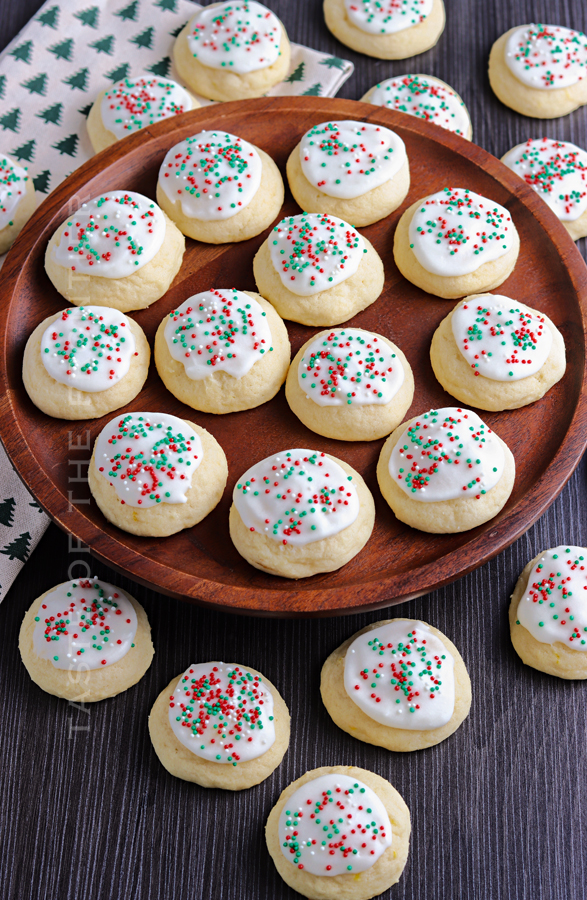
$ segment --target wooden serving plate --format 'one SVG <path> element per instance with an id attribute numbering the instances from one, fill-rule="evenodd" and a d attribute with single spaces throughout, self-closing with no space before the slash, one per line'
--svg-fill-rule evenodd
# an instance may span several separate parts
<path id="1" fill-rule="evenodd" d="M 159 123 L 121 141 L 84 164 L 46 199 L 23 231 L 2 269 L 0 426 L 4 444 L 19 475 L 54 521 L 89 547 L 95 556 L 138 581 L 171 595 L 231 611 L 280 616 L 329 615 L 387 606 L 432 590 L 484 563 L 520 536 L 554 500 L 578 463 L 587 442 L 587 417 L 585 396 L 587 268 L 567 232 L 540 198 L 493 156 L 456 135 L 412 117 L 355 101 L 287 97 L 214 105 Z M 239 135 L 270 153 L 285 176 L 286 157 L 305 131 L 315 124 L 335 117 L 383 124 L 397 131 L 406 143 L 411 169 L 411 188 L 404 205 L 387 219 L 362 230 L 384 259 L 386 286 L 379 300 L 348 323 L 387 335 L 403 349 L 413 369 L 416 383 L 414 402 L 406 418 L 435 407 L 458 405 L 433 378 L 428 351 L 434 329 L 455 304 L 429 296 L 403 279 L 392 260 L 393 231 L 402 211 L 419 198 L 447 186 L 468 187 L 508 207 L 521 236 L 521 251 L 514 273 L 497 291 L 545 312 L 563 333 L 567 350 L 567 374 L 541 401 L 517 411 L 480 414 L 511 447 L 518 465 L 514 490 L 505 508 L 494 520 L 463 534 L 429 535 L 399 523 L 379 493 L 375 466 L 383 441 L 348 443 L 325 439 L 307 430 L 289 410 L 282 390 L 274 400 L 254 410 L 222 416 L 202 414 L 182 405 L 163 387 L 153 362 L 145 388 L 127 410 L 160 410 L 196 421 L 215 435 L 227 453 L 229 481 L 221 504 L 198 526 L 165 539 L 141 538 L 125 533 L 107 522 L 93 502 L 85 478 L 93 440 L 115 412 L 103 419 L 75 423 L 48 418 L 31 403 L 22 386 L 21 367 L 25 342 L 39 320 L 67 306 L 44 273 L 43 256 L 50 236 L 67 215 L 87 199 L 111 189 L 134 189 L 154 198 L 158 168 L 169 147 L 202 129 L 219 128 Z M 296 582 L 267 575 L 246 564 L 229 539 L 228 514 L 234 482 L 250 465 L 269 454 L 297 446 L 322 449 L 346 460 L 363 475 L 375 498 L 377 514 L 374 532 L 365 549 L 341 570 Z M 168 293 L 149 309 L 132 314 L 152 342 L 160 319 L 191 294 L 213 287 L 255 290 L 251 260 L 267 233 L 241 244 L 207 245 L 188 240 L 183 266 Z M 287 322 L 293 353 L 317 330 Z M 288 193 L 282 215 L 300 213 Z"/>

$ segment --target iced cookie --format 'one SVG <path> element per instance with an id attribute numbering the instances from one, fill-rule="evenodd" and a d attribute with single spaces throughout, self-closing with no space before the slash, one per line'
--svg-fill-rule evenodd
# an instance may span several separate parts
<path id="1" fill-rule="evenodd" d="M 260 783 L 279 765 L 288 747 L 290 732 L 290 718 L 288 708 L 276 688 L 260 673 L 249 667 L 221 662 L 192 664 L 185 672 L 173 679 L 157 698 L 149 717 L 149 730 L 154 749 L 161 763 L 173 776 L 208 787 L 241 790 Z"/>
<path id="2" fill-rule="evenodd" d="M 180 268 L 186 241 L 181 233 L 154 201 L 136 192 L 112 191 L 86 202 L 59 227 L 49 242 L 45 256 L 46 271 L 55 288 L 71 303 L 78 306 L 108 306 L 124 312 L 146 308 L 165 294 Z"/>
<path id="3" fill-rule="evenodd" d="M 149 622 L 142 606 L 131 596 L 117 587 L 93 577 L 74 580 L 57 585 L 36 599 L 25 615 L 19 634 L 19 648 L 23 662 L 32 680 L 47 693 L 73 701 L 88 703 L 115 696 L 138 682 L 150 666 L 154 653 Z"/>
<path id="4" fill-rule="evenodd" d="M 290 887 L 311 900 L 366 900 L 381 894 L 398 881 L 406 865 L 411 827 L 409 811 L 402 797 L 389 782 L 373 772 L 353 766 L 321 767 L 308 772 L 284 789 L 268 818 L 265 833 L 268 849 L 279 874 Z"/>
<path id="5" fill-rule="evenodd" d="M 587 679 L 587 572 L 585 566 L 586 548 L 568 547 L 563 545 L 541 553 L 526 565 L 518 580 L 511 598 L 509 613 L 511 639 L 515 650 L 526 665 L 551 675 L 566 679 Z"/>
<path id="6" fill-rule="evenodd" d="M 230 534 L 237 550 L 251 565 L 268 573 L 296 579 L 338 569 L 359 553 L 371 535 L 375 515 L 373 498 L 362 477 L 346 463 L 320 451 L 296 449 L 275 454 L 254 465 L 244 473 L 235 485 L 230 513 Z"/>
<path id="7" fill-rule="evenodd" d="M 330 326 L 346 321 L 375 301 L 383 291 L 385 276 L 381 258 L 370 242 L 347 223 L 336 217 L 318 213 L 305 213 L 283 219 L 272 231 L 255 256 L 253 266 L 256 284 L 262 296 L 269 300 L 283 318 L 309 325 Z"/>
<path id="8" fill-rule="evenodd" d="M 403 419 L 413 399 L 414 383 L 411 367 L 401 350 L 384 336 L 356 328 L 345 328 L 321 332 L 305 343 L 293 360 L 286 383 L 286 397 L 291 409 L 306 426 L 316 433 L 331 438 L 350 441 L 375 440 L 389 434 Z"/>
<path id="9" fill-rule="evenodd" d="M 445 12 L 442 0 L 324 0 L 324 14 L 327 27 L 342 43 L 354 50 L 379 59 L 404 59 L 425 52 L 436 44 L 444 29 L 445 23 Z"/>
<path id="10" fill-rule="evenodd" d="M 150 357 L 150 348 L 142 329 L 138 324 L 117 310 L 102 306 L 72 307 L 47 318 L 38 325 L 27 341 L 23 361 L 23 382 L 28 395 L 36 406 L 49 416 L 72 420 L 98 418 L 126 405 L 139 393 L 147 377 Z"/>
<path id="11" fill-rule="evenodd" d="M 195 93 L 212 100 L 224 101 L 249 99 L 263 96 L 275 85 L 284 79 L 289 69 L 291 51 L 286 32 L 279 19 L 265 6 L 253 0 L 215 3 L 202 9 L 192 17 L 177 37 L 173 50 L 173 60 L 180 77 Z"/>
<path id="12" fill-rule="evenodd" d="M 469 140 L 472 138 L 472 125 L 468 111 L 461 97 L 447 84 L 439 79 L 429 75 L 416 74 L 400 76 L 385 80 L 373 87 L 362 97 L 362 101 L 411 115 L 440 126 Z"/>
<path id="13" fill-rule="evenodd" d="M 162 208 L 184 234 L 194 239 L 213 244 L 244 241 L 258 234 L 271 224 L 279 213 L 284 199 L 283 181 L 275 163 L 265 152 L 240 138 L 223 131 L 208 132 L 204 131 L 173 146 L 164 158 L 159 174 L 157 188 L 157 199 Z"/>
<path id="14" fill-rule="evenodd" d="M 383 218 L 399 207 L 407 195 L 410 184 L 409 165 L 404 143 L 396 133 L 382 126 L 353 120 L 320 123 L 311 128 L 294 148 L 287 161 L 287 175 L 291 191 L 298 205 L 306 211 L 339 217 L 355 227 L 366 226 Z"/>
<path id="15" fill-rule="evenodd" d="M 491 290 L 502 284 L 513 271 L 519 252 L 519 237 L 508 210 L 496 202 L 467 189 L 457 188 L 446 188 L 416 202 L 403 213 L 396 230 L 394 240 L 394 256 L 396 264 L 405 278 L 425 291 L 445 299 L 454 299 L 467 295 Z"/>
<path id="16" fill-rule="evenodd" d="M 377 469 L 377 477 L 382 494 L 399 520 L 419 530 L 431 533 L 454 533 L 469 530 L 496 516 L 510 497 L 515 477 L 515 460 L 507 445 L 471 410 L 447 407 L 425 413 L 402 424 L 390 436 L 382 448 Z"/>
<path id="17" fill-rule="evenodd" d="M 161 78 L 151 75 L 144 75 L 125 79 L 102 91 L 95 100 L 87 119 L 87 130 L 94 149 L 98 152 L 135 132 L 164 119 L 175 116 L 199 107 L 197 100 L 184 88 L 171 79 Z"/>
<path id="18" fill-rule="evenodd" d="M 575 241 L 587 235 L 587 152 L 569 142 L 552 140 L 545 137 L 517 145 L 502 157 L 502 162 L 523 179 L 547 204 Z"/>
<path id="19" fill-rule="evenodd" d="M 207 516 L 220 500 L 227 480 L 227 464 L 224 452 L 213 436 L 200 426 L 168 414 L 157 412 L 148 413 L 132 412 L 113 419 L 102 430 L 96 440 L 88 472 L 90 490 L 104 516 L 122 530 L 141 536 L 164 537 L 193 526 Z"/>
<path id="20" fill-rule="evenodd" d="M 500 37 L 493 45 L 489 59 L 489 78 L 492 89 L 501 102 L 523 115 L 545 119 L 563 116 L 587 103 L 587 36 L 581 32 L 558 26 L 535 24 L 514 27 Z"/>
<path id="21" fill-rule="evenodd" d="M 212 289 L 190 297 L 163 319 L 158 329 L 155 340 L 155 360 L 159 374 L 165 385 L 179 400 L 197 410 L 219 414 L 253 408 L 271 399 L 278 391 L 285 380 L 290 362 L 291 350 L 287 330 L 282 320 L 269 303 L 257 294 L 230 289 Z"/>
<path id="22" fill-rule="evenodd" d="M 28 175 L 27 170 L 9 157 L 0 153 L 0 254 L 5 253 L 12 245 L 22 229 L 36 208 L 36 200 L 35 191 L 32 179 Z"/>
<path id="23" fill-rule="evenodd" d="M 440 324 L 433 337 L 430 352 L 432 367 L 437 378 L 444 389 L 462 403 L 486 410 L 495 411 L 518 408 L 540 399 L 565 374 L 566 362 L 565 345 L 561 334 L 547 316 L 510 298 L 496 294 L 477 294 L 463 299 Z"/>

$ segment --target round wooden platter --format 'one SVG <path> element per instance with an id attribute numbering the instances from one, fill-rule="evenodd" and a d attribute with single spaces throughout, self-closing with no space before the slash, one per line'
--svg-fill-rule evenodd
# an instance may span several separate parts
<path id="1" fill-rule="evenodd" d="M 587 419 L 585 395 L 587 268 L 567 232 L 539 197 L 501 163 L 474 144 L 412 117 L 355 101 L 285 97 L 211 106 L 159 123 L 114 145 L 78 169 L 45 200 L 8 256 L 3 272 L 0 426 L 4 444 L 19 475 L 54 521 L 109 565 L 166 594 L 236 612 L 282 616 L 332 615 L 387 606 L 429 591 L 472 570 L 502 550 L 527 529 L 556 497 L 579 461 L 587 441 Z M 435 407 L 459 405 L 439 386 L 430 367 L 429 348 L 434 330 L 455 304 L 426 294 L 402 278 L 393 262 L 392 237 L 401 212 L 418 198 L 448 186 L 468 187 L 508 207 L 521 236 L 521 251 L 514 273 L 497 291 L 545 312 L 563 333 L 567 350 L 567 374 L 541 401 L 517 411 L 480 414 L 511 447 L 518 465 L 514 490 L 505 508 L 494 520 L 463 534 L 433 535 L 413 530 L 397 521 L 379 492 L 375 468 L 383 441 L 350 443 L 325 439 L 307 430 L 288 409 L 283 390 L 271 402 L 253 410 L 222 416 L 202 414 L 182 405 L 162 386 L 153 361 L 146 386 L 127 410 L 161 410 L 195 421 L 213 433 L 227 453 L 229 481 L 221 504 L 200 525 L 165 539 L 137 538 L 107 523 L 91 498 L 85 475 L 94 439 L 110 418 L 77 423 L 52 419 L 37 410 L 24 391 L 20 374 L 26 338 L 42 319 L 67 305 L 48 280 L 42 263 L 48 239 L 65 217 L 87 199 L 113 189 L 137 190 L 154 198 L 158 170 L 166 151 L 175 143 L 202 130 L 217 128 L 234 133 L 261 147 L 275 159 L 285 177 L 285 163 L 292 148 L 311 125 L 334 118 L 374 122 L 396 129 L 406 143 L 411 168 L 411 189 L 403 206 L 388 218 L 362 230 L 384 259 L 386 286 L 379 300 L 348 323 L 386 335 L 403 349 L 413 369 L 416 383 L 414 402 L 406 418 Z M 228 515 L 234 483 L 249 466 L 269 454 L 296 446 L 324 450 L 347 461 L 362 474 L 375 497 L 377 515 L 373 534 L 363 551 L 341 570 L 296 582 L 267 575 L 248 565 L 235 550 L 229 537 Z M 251 261 L 267 233 L 240 244 L 208 245 L 188 240 L 182 269 L 167 294 L 147 310 L 132 314 L 152 342 L 160 319 L 191 294 L 213 287 L 255 290 Z M 317 330 L 287 322 L 293 353 Z M 282 215 L 300 213 L 288 192 Z"/>

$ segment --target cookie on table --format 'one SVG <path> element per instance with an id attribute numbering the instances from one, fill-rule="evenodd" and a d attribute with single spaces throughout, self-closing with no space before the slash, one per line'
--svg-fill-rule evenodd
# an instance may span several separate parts
<path id="1" fill-rule="evenodd" d="M 98 418 L 126 405 L 139 393 L 147 377 L 150 358 L 150 348 L 143 331 L 138 324 L 117 310 L 102 306 L 70 307 L 43 320 L 31 334 L 26 344 L 23 361 L 23 380 L 25 388 L 32 402 L 46 414 L 58 418 L 74 420 Z"/>
<path id="2" fill-rule="evenodd" d="M 311 128 L 294 148 L 287 161 L 287 176 L 294 199 L 304 211 L 336 216 L 356 227 L 369 225 L 387 216 L 401 205 L 409 190 L 410 184 L 409 164 L 404 142 L 396 133 L 380 125 L 351 120 L 321 122 Z"/>
<path id="3" fill-rule="evenodd" d="M 344 0 L 324 0 L 324 14 L 327 27 L 342 43 L 354 50 L 378 59 L 403 59 L 423 53 L 435 45 L 443 32 L 445 24 L 445 10 L 442 0 Z"/>
<path id="4" fill-rule="evenodd" d="M 507 445 L 472 410 L 450 407 L 428 411 L 404 423 L 392 433 L 382 448 L 377 469 L 378 482 L 384 497 L 399 520 L 421 531 L 432 533 L 456 533 L 471 529 L 495 517 L 507 502 L 515 481 L 515 460 Z"/>
<path id="5" fill-rule="evenodd" d="M 375 440 L 388 434 L 401 423 L 412 402 L 414 391 L 414 382 L 411 367 L 401 350 L 384 336 L 358 328 L 346 328 L 322 331 L 306 342 L 298 352 L 291 365 L 286 382 L 286 398 L 294 414 L 315 433 L 331 438 L 350 441 Z"/>
<path id="6" fill-rule="evenodd" d="M 477 294 L 463 299 L 440 324 L 433 336 L 430 351 L 431 364 L 437 379 L 445 390 L 461 402 L 484 410 L 497 411 L 522 407 L 538 400 L 563 377 L 566 367 L 566 355 L 563 337 L 552 321 L 544 314 L 508 297 L 497 294 Z"/>
<path id="7" fill-rule="evenodd" d="M 145 611 L 135 598 L 112 584 L 90 577 L 65 582 L 54 587 L 36 599 L 25 615 L 19 634 L 19 648 L 23 662 L 32 680 L 47 693 L 73 701 L 94 702 L 119 694 L 138 682 L 150 666 L 154 653 L 150 627 Z"/>
<path id="8" fill-rule="evenodd" d="M 261 149 L 234 135 L 221 131 L 203 131 L 175 145 L 167 152 L 160 169 L 157 186 L 157 198 L 161 207 L 184 234 L 196 240 L 214 244 L 243 241 L 255 236 L 269 226 L 279 213 L 284 199 L 284 187 L 280 172 L 273 160 Z"/>
<path id="9" fill-rule="evenodd" d="M 425 291 L 444 299 L 455 299 L 471 294 L 489 291 L 501 285 L 513 271 L 518 257 L 520 242 L 518 233 L 507 209 L 496 202 L 467 189 L 459 188 L 446 188 L 416 202 L 403 213 L 395 232 L 393 252 L 396 264 L 405 278 Z"/>
<path id="10" fill-rule="evenodd" d="M 398 752 L 407 752 L 427 748 L 443 741 L 460 726 L 469 713 L 471 702 L 471 684 L 464 662 L 456 647 L 442 632 L 424 622 L 412 619 L 398 618 L 373 623 L 352 636 L 332 653 L 323 665 L 321 676 L 321 694 L 325 707 L 336 725 L 357 739 Z"/>
<path id="11" fill-rule="evenodd" d="M 267 573 L 295 579 L 338 569 L 357 555 L 367 542 L 373 529 L 375 513 L 373 498 L 361 476 L 345 462 L 318 450 L 292 449 L 270 456 L 249 468 L 236 483 L 229 517 L 230 534 L 237 551 L 253 566 Z"/>
<path id="12" fill-rule="evenodd" d="M 149 732 L 154 749 L 161 763 L 173 776 L 211 788 L 242 790 L 258 784 L 268 777 L 280 763 L 288 747 L 290 732 L 290 718 L 288 708 L 277 690 L 266 677 L 250 667 L 220 662 L 210 662 L 190 665 L 185 672 L 174 678 L 158 697 L 149 715 Z"/>
<path id="13" fill-rule="evenodd" d="M 92 494 L 104 516 L 117 527 L 136 535 L 158 537 L 168 536 L 198 523 L 212 511 L 221 499 L 226 483 L 228 471 L 224 451 L 212 435 L 200 426 L 168 414 L 157 412 L 132 412 L 116 417 L 105 426 L 96 439 L 88 471 L 89 486 Z"/>
<path id="14" fill-rule="evenodd" d="M 179 34 L 173 48 L 173 61 L 182 80 L 197 94 L 208 99 L 221 101 L 240 100 L 263 96 L 275 85 L 284 79 L 289 70 L 291 51 L 288 37 L 280 20 L 265 6 L 253 0 L 230 0 L 207 6 L 194 15 Z"/>
<path id="15" fill-rule="evenodd" d="M 182 402 L 200 411 L 220 414 L 253 408 L 267 402 L 278 392 L 286 377 L 290 362 L 291 350 L 287 329 L 272 305 L 258 294 L 230 289 L 212 289 L 190 297 L 163 319 L 155 336 L 155 360 L 158 372 L 166 387 Z"/>
<path id="16" fill-rule="evenodd" d="M 498 99 L 507 106 L 524 115 L 544 119 L 564 116 L 587 103 L 587 37 L 584 33 L 559 26 L 538 24 L 528 24 L 512 28 L 504 34 L 493 44 L 489 59 L 489 76 L 490 84 Z"/>
<path id="17" fill-rule="evenodd" d="M 414 74 L 386 79 L 373 87 L 362 97 L 362 101 L 411 115 L 440 126 L 469 140 L 472 138 L 472 125 L 469 113 L 462 99 L 454 89 L 440 79 L 430 75 Z"/>
<path id="18" fill-rule="evenodd" d="M 36 208 L 36 198 L 33 180 L 28 174 L 27 169 L 21 166 L 9 156 L 0 153 L 0 254 L 7 252 Z"/>
<path id="19" fill-rule="evenodd" d="M 146 308 L 165 294 L 180 268 L 185 248 L 184 236 L 155 202 L 139 193 L 131 191 L 111 191 L 89 201 L 65 220 L 49 241 L 45 255 L 45 270 L 54 287 L 71 303 L 78 306 L 108 306 L 124 312 Z"/>
<path id="20" fill-rule="evenodd" d="M 268 818 L 265 830 L 267 847 L 279 874 L 287 884 L 305 897 L 323 900 L 367 900 L 381 894 L 398 881 L 406 865 L 411 827 L 409 810 L 400 794 L 389 782 L 373 772 L 353 766 L 333 766 L 314 769 L 292 783 L 283 791 Z"/>
<path id="21" fill-rule="evenodd" d="M 346 321 L 375 301 L 383 290 L 385 278 L 382 260 L 370 242 L 346 222 L 334 216 L 320 213 L 304 213 L 283 219 L 272 231 L 259 249 L 253 261 L 255 281 L 262 296 L 269 300 L 283 318 L 307 325 L 332 326 Z"/>

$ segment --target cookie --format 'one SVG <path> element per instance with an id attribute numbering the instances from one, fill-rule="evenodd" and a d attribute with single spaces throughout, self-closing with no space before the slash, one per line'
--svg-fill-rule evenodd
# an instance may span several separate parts
<path id="1" fill-rule="evenodd" d="M 136 535 L 158 537 L 168 536 L 198 523 L 213 510 L 222 497 L 228 474 L 225 454 L 213 436 L 200 426 L 168 414 L 131 412 L 111 420 L 98 435 L 88 470 L 90 490 L 104 516 L 117 527 Z"/>
<path id="2" fill-rule="evenodd" d="M 333 766 L 314 769 L 292 783 L 283 791 L 268 818 L 265 830 L 267 847 L 279 874 L 287 884 L 305 897 L 322 900 L 366 900 L 381 894 L 398 881 L 406 865 L 411 827 L 409 811 L 402 797 L 389 782 L 373 772 L 353 766 Z"/>
<path id="3" fill-rule="evenodd" d="M 587 102 L 587 35 L 564 27 L 538 24 L 529 24 L 515 27 L 504 34 L 493 44 L 489 59 L 489 79 L 491 87 L 499 100 L 507 106 L 524 115 L 543 119 L 563 117 Z"/>
<path id="4" fill-rule="evenodd" d="M 255 236 L 269 226 L 279 214 L 284 198 L 283 182 L 276 164 L 265 152 L 240 138 L 223 131 L 203 131 L 175 145 L 167 152 L 160 169 L 157 186 L 157 197 L 159 204 L 184 234 L 196 240 L 214 244 L 243 241 Z"/>
<path id="5" fill-rule="evenodd" d="M 395 262 L 404 277 L 428 293 L 448 300 L 491 290 L 502 284 L 514 269 L 519 253 L 519 236 L 508 210 L 496 202 L 467 189 L 457 188 L 446 188 L 416 202 L 403 213 L 395 232 L 393 249 Z"/>
<path id="6" fill-rule="evenodd" d="M 386 79 L 373 87 L 362 97 L 362 101 L 411 115 L 440 126 L 469 140 L 472 138 L 472 126 L 469 113 L 463 101 L 454 89 L 439 79 L 429 75 L 415 74 Z"/>
<path id="7" fill-rule="evenodd" d="M 140 392 L 147 377 L 150 358 L 149 344 L 140 326 L 119 311 L 102 306 L 96 307 L 70 307 L 43 320 L 31 334 L 26 344 L 23 361 L 23 380 L 25 388 L 32 402 L 45 413 L 53 417 L 73 420 L 98 418 L 126 405 Z"/>
<path id="8" fill-rule="evenodd" d="M 337 726 L 359 740 L 398 752 L 406 752 L 427 748 L 443 741 L 460 726 L 469 713 L 471 702 L 471 684 L 465 665 L 456 647 L 442 632 L 422 621 L 398 618 L 375 622 L 355 634 L 334 651 L 325 662 L 321 674 L 321 695 L 326 709 Z"/>
<path id="9" fill-rule="evenodd" d="M 250 667 L 220 662 L 211 662 L 190 665 L 185 672 L 174 678 L 158 697 L 149 715 L 149 732 L 154 749 L 161 763 L 173 776 L 211 788 L 242 790 L 258 784 L 269 776 L 280 763 L 288 747 L 290 732 L 290 718 L 288 708 L 277 690 L 265 677 Z"/>
<path id="10" fill-rule="evenodd" d="M 47 591 L 35 600 L 25 615 L 19 634 L 19 648 L 23 662 L 32 680 L 47 693 L 72 701 L 88 703 L 115 696 L 138 682 L 150 666 L 154 653 L 149 624 L 145 611 L 135 598 L 112 584 L 91 577 L 64 582 Z"/>
<path id="11" fill-rule="evenodd" d="M 0 254 L 7 252 L 36 208 L 36 198 L 33 180 L 28 175 L 27 170 L 7 155 L 0 153 Z"/>
<path id="12" fill-rule="evenodd" d="M 286 384 L 286 398 L 294 414 L 315 433 L 331 438 L 350 441 L 376 440 L 390 433 L 403 419 L 413 400 L 414 382 L 411 367 L 401 350 L 386 337 L 362 329 L 346 328 L 321 332 L 308 340 L 298 352 L 290 368 Z"/>
<path id="13" fill-rule="evenodd" d="M 365 226 L 384 218 L 401 205 L 409 190 L 410 182 L 409 164 L 404 143 L 396 133 L 382 126 L 353 120 L 319 123 L 311 128 L 294 148 L 287 161 L 287 176 L 294 199 L 303 210 L 338 217 L 356 227 Z"/>
<path id="14" fill-rule="evenodd" d="M 78 306 L 108 306 L 124 312 L 146 308 L 165 294 L 180 269 L 186 242 L 181 233 L 154 201 L 136 192 L 126 191 L 112 191 L 86 202 L 65 220 L 49 241 L 45 255 L 45 270 L 54 287 L 71 303 Z"/>
<path id="15" fill-rule="evenodd" d="M 244 100 L 265 95 L 272 87 L 284 79 L 289 70 L 291 53 L 288 37 L 279 19 L 268 8 L 254 0 L 232 0 L 228 2 L 211 4 L 194 15 L 179 34 L 173 48 L 173 61 L 182 80 L 197 94 L 208 99 L 221 101 Z"/>
<path id="16" fill-rule="evenodd" d="M 447 407 L 427 412 L 404 423 L 392 433 L 382 448 L 377 468 L 377 478 L 383 496 L 399 520 L 419 530 L 431 533 L 455 533 L 469 530 L 495 517 L 507 502 L 513 487 L 515 476 L 515 460 L 507 445 L 471 410 Z"/>
<path id="17" fill-rule="evenodd" d="M 282 317 L 308 325 L 329 326 L 342 323 L 373 303 L 382 294 L 385 278 L 383 264 L 379 255 L 370 242 L 347 223 L 336 217 L 318 213 L 306 213 L 283 219 L 272 231 L 259 249 L 253 262 L 255 280 L 260 293 L 271 302 Z"/>
<path id="18" fill-rule="evenodd" d="M 290 362 L 291 350 L 286 326 L 271 305 L 258 294 L 230 289 L 214 289 L 191 296 L 162 320 L 155 337 L 155 360 L 159 374 L 166 387 L 182 402 L 200 411 L 220 414 L 253 408 L 267 402 L 278 392 L 286 377 Z"/>
<path id="19" fill-rule="evenodd" d="M 495 411 L 518 408 L 539 400 L 565 374 L 566 358 L 564 341 L 560 332 L 547 316 L 519 302 L 498 294 L 479 294 L 463 299 L 441 323 L 434 334 L 430 350 L 430 359 L 435 375 L 444 389 L 462 403 L 486 410 Z"/>
<path id="20" fill-rule="evenodd" d="M 317 450 L 294 449 L 275 454 L 254 465 L 244 473 L 235 485 L 229 521 L 231 538 L 238 552 L 253 566 L 267 573 L 295 579 L 338 569 L 359 553 L 371 535 L 375 515 L 373 498 L 362 477 L 346 463 Z"/>
<path id="21" fill-rule="evenodd" d="M 443 32 L 445 24 L 445 10 L 442 0 L 384 0 L 378 3 L 373 0 L 324 0 L 324 14 L 327 27 L 342 43 L 354 50 L 378 59 L 403 59 L 423 53 L 435 45 Z"/>

